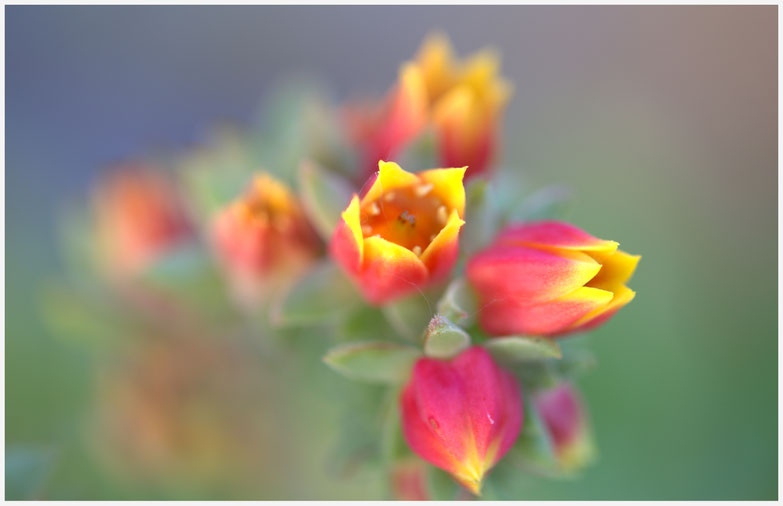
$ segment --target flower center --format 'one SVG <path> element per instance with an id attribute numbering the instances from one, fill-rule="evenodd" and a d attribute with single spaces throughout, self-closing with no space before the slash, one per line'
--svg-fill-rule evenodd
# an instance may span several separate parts
<path id="1" fill-rule="evenodd" d="M 448 219 L 448 210 L 441 200 L 431 194 L 432 184 L 420 184 L 411 187 L 392 190 L 385 193 L 377 200 L 366 203 L 361 211 L 360 220 L 363 237 L 377 236 L 404 247 L 420 255 L 445 225 Z"/>

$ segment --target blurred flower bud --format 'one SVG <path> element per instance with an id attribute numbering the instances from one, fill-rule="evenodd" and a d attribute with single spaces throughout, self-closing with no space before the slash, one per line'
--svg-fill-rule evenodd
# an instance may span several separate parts
<path id="1" fill-rule="evenodd" d="M 218 213 L 212 224 L 212 237 L 215 249 L 236 293 L 239 300 L 251 304 L 255 301 L 283 290 L 293 282 L 311 265 L 320 248 L 317 236 L 307 221 L 299 203 L 284 184 L 263 173 L 254 177 L 251 186 L 244 195 Z"/>
<path id="2" fill-rule="evenodd" d="M 479 494 L 483 477 L 510 449 L 519 435 L 523 417 L 523 406 L 519 388 L 514 377 L 497 366 L 487 351 L 480 347 L 471 347 L 450 361 L 427 358 L 419 359 L 414 367 L 411 379 L 401 395 L 402 426 L 405 439 L 414 452 L 430 463 L 449 472 L 465 487 L 475 494 Z"/>
<path id="3" fill-rule="evenodd" d="M 416 58 L 416 62 L 424 77 L 433 122 L 438 139 L 441 164 L 445 166 L 468 166 L 465 179 L 487 172 L 496 155 L 503 110 L 511 95 L 511 86 L 498 76 L 499 57 L 491 51 L 482 51 L 463 63 L 455 63 L 449 39 L 442 35 L 434 35 L 425 41 Z"/>
<path id="4" fill-rule="evenodd" d="M 104 271 L 113 278 L 126 279 L 139 274 L 165 253 L 189 238 L 192 232 L 179 197 L 161 172 L 143 164 L 129 164 L 113 169 L 95 188 L 93 196 L 93 208 L 98 259 Z"/>
<path id="5" fill-rule="evenodd" d="M 467 266 L 467 277 L 479 296 L 481 309 L 478 315 L 482 328 L 491 335 L 500 336 L 518 334 L 553 336 L 592 328 L 606 321 L 618 310 L 633 299 L 635 293 L 626 286 L 640 258 L 618 250 L 617 242 L 598 239 L 567 223 L 552 221 L 544 221 L 510 226 L 501 232 L 492 245 L 471 258 Z"/>
<path id="6" fill-rule="evenodd" d="M 348 108 L 347 115 L 349 132 L 357 145 L 362 146 L 364 153 L 364 174 L 369 174 L 374 168 L 375 160 L 395 158 L 408 143 L 430 126 L 436 134 L 440 165 L 448 167 L 467 166 L 466 179 L 489 170 L 498 150 L 498 140 L 503 110 L 511 95 L 511 86 L 498 76 L 499 60 L 496 54 L 490 51 L 479 53 L 463 63 L 456 62 L 448 39 L 442 35 L 433 35 L 426 40 L 413 61 L 405 63 L 400 69 L 398 82 L 381 105 Z"/>
<path id="7" fill-rule="evenodd" d="M 369 189 L 361 199 L 356 194 L 344 212 L 332 238 L 331 251 L 335 260 L 357 283 L 365 298 L 373 304 L 380 304 L 411 293 L 432 282 L 441 279 L 452 269 L 457 257 L 459 231 L 464 222 L 461 217 L 465 207 L 465 193 L 462 181 L 465 168 L 434 169 L 415 174 L 404 171 L 396 163 L 380 161 L 378 172 Z"/>
<path id="8" fill-rule="evenodd" d="M 558 464 L 563 471 L 574 471 L 580 469 L 589 462 L 593 455 L 593 446 L 589 431 L 585 412 L 578 394 L 570 384 L 564 382 L 552 388 L 537 392 L 534 399 L 535 406 L 552 442 Z"/>
<path id="9" fill-rule="evenodd" d="M 96 428 L 91 434 L 98 456 L 116 473 L 139 481 L 164 485 L 177 481 L 194 486 L 224 484 L 253 488 L 268 465 L 265 455 L 276 454 L 280 428 L 272 426 L 273 418 L 264 415 L 275 401 L 269 380 L 247 350 L 236 342 L 193 335 L 190 331 L 187 336 L 156 333 L 148 338 L 142 337 L 122 348 L 122 353 L 100 363 L 97 377 Z"/>

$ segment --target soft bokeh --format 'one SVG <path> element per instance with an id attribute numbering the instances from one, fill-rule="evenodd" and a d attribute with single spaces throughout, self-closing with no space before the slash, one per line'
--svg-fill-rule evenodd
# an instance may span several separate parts
<path id="1" fill-rule="evenodd" d="M 201 141 L 209 126 L 227 119 L 244 125 L 257 115 L 259 99 L 286 75 L 307 74 L 327 82 L 337 98 L 381 95 L 395 79 L 399 63 L 410 57 L 430 30 L 444 30 L 462 55 L 488 44 L 502 51 L 504 75 L 516 86 L 505 121 L 504 165 L 524 173 L 528 192 L 546 184 L 563 183 L 576 195 L 565 218 L 597 236 L 618 241 L 628 250 L 644 257 L 631 283 L 637 299 L 589 338 L 600 364 L 578 385 L 589 405 L 599 456 L 579 479 L 563 481 L 520 475 L 510 495 L 524 499 L 771 499 L 777 498 L 777 105 L 777 10 L 776 6 L 500 7 L 136 7 L 10 6 L 6 12 L 6 449 L 18 457 L 6 470 L 6 494 L 63 499 L 181 497 L 175 490 L 140 489 L 110 476 L 79 438 L 93 393 L 88 353 L 48 334 L 38 310 L 42 287 L 60 270 L 58 217 L 66 205 L 84 200 L 89 183 L 108 165 L 140 154 L 180 148 Z M 285 427 L 303 436 L 302 447 L 291 451 L 274 472 L 267 498 L 374 498 L 383 484 L 328 468 L 331 433 L 342 421 L 333 405 L 292 401 Z M 315 355 L 297 359 L 315 364 L 307 377 L 288 378 L 351 391 L 349 383 L 332 377 Z M 38 461 L 51 461 L 43 487 L 13 480 Z"/>

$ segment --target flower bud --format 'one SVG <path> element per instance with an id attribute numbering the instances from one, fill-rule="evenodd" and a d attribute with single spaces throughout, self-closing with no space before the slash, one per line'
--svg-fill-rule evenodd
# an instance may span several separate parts
<path id="1" fill-rule="evenodd" d="M 479 494 L 483 477 L 511 448 L 518 436 L 522 425 L 523 411 L 520 390 L 514 377 L 497 366 L 487 351 L 480 347 L 471 347 L 449 361 L 426 358 L 419 359 L 414 367 L 411 379 L 401 395 L 402 424 L 405 440 L 414 452 L 430 463 L 450 473 L 465 487 L 475 494 Z"/>
<path id="2" fill-rule="evenodd" d="M 480 301 L 479 323 L 487 333 L 497 336 L 520 334 L 551 336 L 590 329 L 606 321 L 618 310 L 633 299 L 635 293 L 627 287 L 626 283 L 633 273 L 640 257 L 620 251 L 616 242 L 598 239 L 567 223 L 552 221 L 544 221 L 510 226 L 500 233 L 492 245 L 472 257 L 467 266 L 467 276 Z"/>
<path id="3" fill-rule="evenodd" d="M 127 278 L 137 275 L 165 253 L 191 236 L 191 229 L 178 196 L 163 174 L 148 166 L 137 164 L 129 164 L 114 169 L 96 187 L 93 197 L 93 208 L 99 261 L 110 276 L 118 278 Z"/>
<path id="4" fill-rule="evenodd" d="M 415 138 L 430 127 L 436 135 L 440 166 L 448 167 L 467 167 L 466 178 L 488 171 L 498 150 L 498 141 L 503 111 L 511 95 L 511 85 L 498 76 L 499 60 L 496 54 L 490 51 L 482 51 L 464 62 L 456 61 L 448 39 L 441 35 L 433 35 L 426 40 L 413 60 L 401 66 L 397 83 L 381 104 L 350 107 L 346 112 L 347 126 L 354 143 L 361 147 L 365 161 L 363 174 L 369 175 L 378 159 L 394 158 Z"/>
<path id="5" fill-rule="evenodd" d="M 564 382 L 552 388 L 537 393 L 534 400 L 535 406 L 553 444 L 554 450 L 559 466 L 565 471 L 577 470 L 585 465 L 593 455 L 593 447 L 588 428 L 585 412 L 578 394 L 570 384 Z"/>
<path id="6" fill-rule="evenodd" d="M 378 304 L 412 293 L 432 282 L 443 278 L 451 269 L 456 261 L 458 249 L 458 233 L 464 222 L 461 217 L 465 207 L 465 191 L 462 183 L 464 168 L 434 169 L 415 174 L 404 171 L 396 163 L 380 161 L 378 172 L 370 187 L 361 199 L 356 194 L 344 212 L 331 241 L 331 252 L 337 262 L 354 280 L 369 303 Z"/>
<path id="7" fill-rule="evenodd" d="M 212 224 L 212 239 L 218 256 L 240 300 L 251 303 L 259 298 L 283 289 L 296 279 L 312 263 L 319 249 L 318 239 L 307 221 L 299 203 L 284 185 L 267 174 L 263 173 L 255 176 L 249 188 L 245 194 L 218 213 Z"/>

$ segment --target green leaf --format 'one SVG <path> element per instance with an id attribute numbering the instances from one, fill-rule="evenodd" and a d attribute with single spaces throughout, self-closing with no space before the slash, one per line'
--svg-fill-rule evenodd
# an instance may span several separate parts
<path id="1" fill-rule="evenodd" d="M 475 295 L 468 285 L 464 278 L 456 278 L 450 283 L 445 292 L 437 304 L 437 312 L 455 323 L 466 326 L 470 325 L 477 310 L 477 300 Z"/>
<path id="2" fill-rule="evenodd" d="M 462 233 L 461 248 L 464 256 L 469 256 L 485 246 L 491 241 L 497 230 L 502 216 L 498 215 L 490 204 L 491 197 L 489 184 L 487 180 L 480 176 L 471 180 L 466 186 L 466 208 L 465 213 L 466 221 Z"/>
<path id="3" fill-rule="evenodd" d="M 560 348 L 555 341 L 550 339 L 528 337 L 510 336 L 508 337 L 499 337 L 489 339 L 484 345 L 497 360 L 507 363 L 512 363 L 543 360 L 555 358 L 559 359 L 562 357 Z"/>
<path id="4" fill-rule="evenodd" d="M 300 164 L 298 175 L 303 207 L 308 217 L 323 238 L 329 240 L 340 218 L 342 211 L 348 206 L 353 192 L 347 181 L 312 161 L 306 160 Z"/>
<path id="5" fill-rule="evenodd" d="M 400 383 L 406 381 L 409 377 L 411 369 L 414 363 L 421 355 L 420 351 L 415 348 L 388 342 L 373 341 L 344 344 L 332 349 L 323 358 L 324 362 L 336 371 L 351 379 L 380 383 Z"/>
<path id="6" fill-rule="evenodd" d="M 279 326 L 307 325 L 320 324 L 337 321 L 362 301 L 350 282 L 334 263 L 328 260 L 324 260 L 314 268 L 287 293 L 273 308 L 271 314 L 272 322 Z"/>
<path id="7" fill-rule="evenodd" d="M 391 325 L 403 338 L 414 341 L 418 341 L 421 337 L 433 315 L 433 310 L 430 299 L 426 293 L 415 293 L 415 294 L 392 302 L 383 306 L 383 312 Z"/>
<path id="8" fill-rule="evenodd" d="M 424 351 L 427 356 L 443 359 L 451 358 L 455 356 L 460 352 L 470 346 L 470 337 L 466 332 L 443 316 L 439 315 L 435 315 L 430 322 L 424 337 Z"/>

